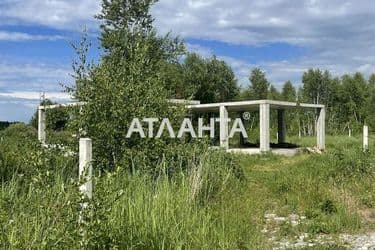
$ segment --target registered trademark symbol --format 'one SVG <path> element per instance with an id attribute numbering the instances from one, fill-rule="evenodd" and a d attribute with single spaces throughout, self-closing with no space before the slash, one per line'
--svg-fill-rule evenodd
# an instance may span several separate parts
<path id="1" fill-rule="evenodd" d="M 246 120 L 250 120 L 251 115 L 250 112 L 244 112 L 242 115 L 243 119 Z"/>

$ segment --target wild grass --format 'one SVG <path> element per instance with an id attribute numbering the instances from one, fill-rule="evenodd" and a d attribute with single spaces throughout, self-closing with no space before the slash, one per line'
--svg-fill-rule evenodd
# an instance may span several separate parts
<path id="1" fill-rule="evenodd" d="M 186 157 L 191 157 L 183 171 L 175 171 L 173 175 L 161 171 L 158 176 L 135 172 L 131 174 L 122 165 L 110 172 L 95 171 L 94 196 L 83 216 L 84 223 L 79 224 L 81 196 L 78 192 L 77 159 L 68 157 L 59 151 L 42 150 L 21 135 L 15 136 L 8 133 L 6 139 L 0 145 L 2 178 L 0 189 L 0 248 L 29 249 L 33 248 L 94 249 L 102 248 L 135 249 L 268 249 L 272 246 L 265 234 L 261 232 L 265 225 L 264 213 L 275 213 L 281 217 L 294 213 L 306 216 L 305 222 L 293 227 L 286 223 L 281 225 L 278 233 L 280 237 L 290 237 L 304 233 L 333 235 L 346 232 L 351 233 L 375 229 L 373 222 L 364 219 L 360 211 L 374 210 L 375 196 L 374 172 L 375 154 L 371 151 L 363 154 L 360 139 L 341 137 L 328 137 L 327 145 L 328 151 L 322 155 L 300 154 L 294 157 L 284 157 L 272 155 L 252 156 L 228 155 L 220 151 L 194 151 L 194 156 L 186 152 Z M 158 163 L 157 169 L 170 169 L 176 162 L 166 158 Z M 313 138 L 304 138 L 302 143 L 309 144 Z"/>

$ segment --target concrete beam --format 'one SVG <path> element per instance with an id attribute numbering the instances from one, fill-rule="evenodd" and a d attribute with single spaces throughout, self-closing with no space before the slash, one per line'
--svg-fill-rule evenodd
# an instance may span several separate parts
<path id="1" fill-rule="evenodd" d="M 187 108 L 195 111 L 202 112 L 213 112 L 217 110 L 221 106 L 225 106 L 228 111 L 242 111 L 257 110 L 261 104 L 268 104 L 274 109 L 292 109 L 305 108 L 309 109 L 324 108 L 324 105 L 319 104 L 315 104 L 301 103 L 281 101 L 269 100 L 252 100 L 248 101 L 237 101 L 233 102 L 213 103 L 201 104 L 191 105 L 187 105 Z"/>
<path id="2" fill-rule="evenodd" d="M 39 106 L 39 109 L 53 109 L 63 107 L 68 107 L 83 106 L 87 104 L 86 102 L 72 102 L 68 103 L 60 104 L 47 105 L 43 105 Z M 172 104 L 179 104 L 192 105 L 196 105 L 200 104 L 200 101 L 194 100 L 176 99 L 168 99 L 168 102 Z"/>
<path id="3" fill-rule="evenodd" d="M 285 143 L 286 133 L 285 113 L 285 110 L 279 109 L 278 111 L 277 109 L 278 125 L 278 143 Z"/>
<path id="4" fill-rule="evenodd" d="M 70 103 L 59 104 L 47 105 L 43 105 L 39 106 L 39 109 L 45 110 L 49 109 L 53 109 L 63 107 L 69 107 L 82 106 L 86 105 L 86 102 L 74 102 Z"/>
<path id="5" fill-rule="evenodd" d="M 168 99 L 168 102 L 172 104 L 180 104 L 191 105 L 195 105 L 200 104 L 200 101 L 194 100 L 178 99 Z"/>
<path id="6" fill-rule="evenodd" d="M 259 110 L 260 116 L 259 114 L 260 120 L 260 151 L 262 152 L 266 152 L 270 151 L 270 104 L 260 104 Z"/>
<path id="7" fill-rule="evenodd" d="M 38 140 L 43 144 L 47 143 L 46 142 L 46 113 L 45 109 L 38 108 Z"/>
<path id="8" fill-rule="evenodd" d="M 219 107 L 220 121 L 220 146 L 225 149 L 228 149 L 229 147 L 229 138 L 228 133 L 229 135 L 228 126 L 228 112 L 225 106 L 221 106 Z"/>
<path id="9" fill-rule="evenodd" d="M 316 125 L 317 125 L 316 129 L 317 133 L 317 147 L 321 150 L 325 150 L 325 117 L 326 115 L 325 108 L 321 108 L 319 109 L 318 110 L 318 116 Z"/>

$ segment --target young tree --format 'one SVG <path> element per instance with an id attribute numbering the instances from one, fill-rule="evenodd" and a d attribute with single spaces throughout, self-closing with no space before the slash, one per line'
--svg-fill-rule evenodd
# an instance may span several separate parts
<path id="1" fill-rule="evenodd" d="M 368 83 L 370 87 L 371 88 L 375 89 L 375 74 L 371 74 L 369 78 Z"/>
<path id="2" fill-rule="evenodd" d="M 251 84 L 250 86 L 250 90 L 251 98 L 254 99 L 267 99 L 269 90 L 270 84 L 266 78 L 265 74 L 260 68 L 256 68 L 251 71 L 251 74 L 249 78 Z"/>
<path id="3" fill-rule="evenodd" d="M 213 95 L 214 90 L 212 86 L 208 80 L 207 65 L 205 60 L 199 55 L 195 53 L 188 53 L 182 65 L 183 73 L 183 84 L 185 87 L 185 91 L 184 98 L 192 95 L 193 99 L 200 100 L 202 103 L 209 102 L 214 98 L 214 93 Z"/>
<path id="4" fill-rule="evenodd" d="M 239 92 L 239 90 L 235 76 L 230 66 L 223 61 L 218 59 L 214 56 L 208 59 L 203 58 L 197 54 L 193 53 L 189 53 L 186 58 L 183 65 L 184 85 L 187 89 L 185 98 L 193 95 L 193 99 L 199 100 L 203 103 L 208 103 L 228 101 L 236 98 Z"/>
<path id="5" fill-rule="evenodd" d="M 95 141 L 94 153 L 96 164 L 104 168 L 113 167 L 119 165 L 128 166 L 129 169 L 148 167 L 149 163 L 158 161 L 160 155 L 166 154 L 167 147 L 175 141 L 147 139 L 134 135 L 130 138 L 125 138 L 132 119 L 137 118 L 142 119 L 147 117 L 160 119 L 166 117 L 172 119 L 181 114 L 166 101 L 170 95 L 168 91 L 168 75 L 165 71 L 166 63 L 176 62 L 183 49 L 178 39 L 158 36 L 153 27 L 153 20 L 149 12 L 151 5 L 156 1 L 150 0 L 103 0 L 102 11 L 97 18 L 102 21 L 100 40 L 104 53 L 98 65 L 88 65 L 86 56 L 87 46 L 84 42 L 76 48 L 80 61 L 74 64 L 76 85 L 68 90 L 76 99 L 87 103 L 80 111 L 80 119 L 76 120 L 74 125 Z M 137 166 L 130 164 L 138 159 Z M 149 131 L 145 128 L 146 136 Z"/>
<path id="6" fill-rule="evenodd" d="M 306 72 L 304 72 L 302 79 L 303 87 L 303 91 L 305 96 L 309 102 L 315 103 L 318 104 L 326 104 L 327 100 L 328 99 L 330 94 L 329 92 L 330 88 L 329 87 L 331 83 L 331 76 L 329 72 L 327 70 L 323 72 L 319 69 L 310 69 Z"/>
<path id="7" fill-rule="evenodd" d="M 281 100 L 281 95 L 279 91 L 272 85 L 270 85 L 270 87 L 268 95 L 268 99 L 275 100 Z"/>
<path id="8" fill-rule="evenodd" d="M 210 75 L 209 80 L 214 87 L 215 91 L 214 92 L 214 102 L 220 102 L 234 100 L 238 96 L 239 92 L 239 88 L 237 84 L 237 80 L 231 68 L 225 61 L 217 59 L 214 55 L 207 63 L 208 75 Z"/>
<path id="9" fill-rule="evenodd" d="M 369 89 L 369 94 L 367 108 L 368 113 L 369 111 L 367 122 L 370 126 L 371 128 L 375 128 L 375 87 L 375 74 L 371 74 L 368 81 Z"/>
<path id="10" fill-rule="evenodd" d="M 295 102 L 296 100 L 296 90 L 291 81 L 288 81 L 284 83 L 281 94 L 282 100 L 286 101 Z"/>
<path id="11" fill-rule="evenodd" d="M 352 76 L 350 75 L 344 75 L 342 78 L 342 85 L 340 93 L 340 107 L 339 109 L 342 117 L 345 117 L 346 122 L 352 126 L 359 126 L 365 122 L 366 116 L 366 109 L 365 111 L 366 104 L 366 100 L 368 97 L 368 87 L 366 81 L 361 73 L 357 73 Z"/>
<path id="12" fill-rule="evenodd" d="M 70 117 L 67 109 L 61 108 L 54 108 L 56 109 L 47 110 L 46 122 L 47 128 L 52 130 L 57 131 L 63 130 L 66 126 L 68 122 Z M 32 117 L 29 123 L 32 126 L 37 129 L 38 127 L 38 110 L 37 110 Z M 48 99 L 43 100 L 40 105 L 52 105 L 57 103 L 55 102 L 54 102 Z"/>

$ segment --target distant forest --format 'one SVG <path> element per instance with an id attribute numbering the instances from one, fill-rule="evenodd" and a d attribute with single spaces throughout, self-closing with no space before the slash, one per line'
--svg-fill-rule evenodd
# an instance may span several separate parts
<path id="1" fill-rule="evenodd" d="M 8 127 L 13 124 L 20 123 L 18 122 L 12 122 L 4 121 L 0 121 L 0 130 L 6 129 Z"/>
<path id="2" fill-rule="evenodd" d="M 304 72 L 301 80 L 302 84 L 298 87 L 290 81 L 286 81 L 283 85 L 278 88 L 267 79 L 266 73 L 259 68 L 254 68 L 249 72 L 248 85 L 240 87 L 231 67 L 224 61 L 220 60 L 215 57 L 205 59 L 194 53 L 187 55 L 184 63 L 169 64 L 170 79 L 173 98 L 190 98 L 199 100 L 203 103 L 237 100 L 245 100 L 268 99 L 319 104 L 324 104 L 327 109 L 327 123 L 328 133 L 336 134 L 361 132 L 362 125 L 366 124 L 375 129 L 375 73 L 366 78 L 362 73 L 346 74 L 339 76 L 333 76 L 328 70 L 316 69 L 311 68 Z M 298 131 L 302 134 L 313 134 L 315 127 L 314 115 L 310 112 L 289 112 L 288 119 L 288 130 L 292 132 Z"/>
<path id="3" fill-rule="evenodd" d="M 207 103 L 231 101 L 266 99 L 305 103 L 324 104 L 327 109 L 327 133 L 332 134 L 343 134 L 360 133 L 363 125 L 368 125 L 373 132 L 375 128 L 375 73 L 366 78 L 362 73 L 347 74 L 335 78 L 328 70 L 310 69 L 304 72 L 301 80 L 302 84 L 298 87 L 290 81 L 286 81 L 281 88 L 277 88 L 268 80 L 265 72 L 259 68 L 254 68 L 249 72 L 248 85 L 240 86 L 231 67 L 224 61 L 214 56 L 210 58 L 204 58 L 195 53 L 188 53 L 183 62 L 178 61 L 165 63 L 163 71 L 165 81 L 164 86 L 168 90 L 170 98 L 178 98 L 199 100 L 203 103 Z M 297 111 L 287 112 L 287 128 L 290 134 L 313 135 L 315 131 L 314 111 Z M 64 128 L 70 116 L 64 109 L 57 109 L 48 114 L 48 128 L 55 130 L 60 130 Z M 258 127 L 257 114 L 254 113 L 251 128 Z M 37 126 L 37 113 L 36 111 L 30 122 L 36 129 Z M 10 126 L 10 122 L 1 122 L 0 129 Z M 51 100 L 46 100 L 44 104 L 55 104 Z M 271 128 L 276 126 L 276 122 L 272 121 Z"/>

